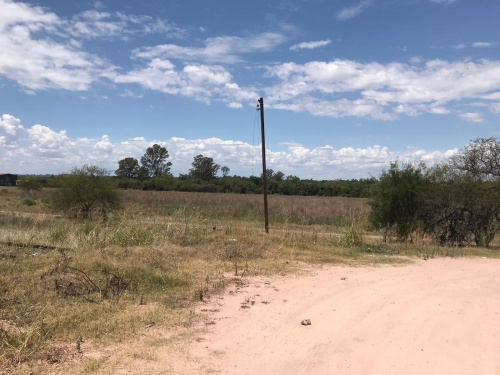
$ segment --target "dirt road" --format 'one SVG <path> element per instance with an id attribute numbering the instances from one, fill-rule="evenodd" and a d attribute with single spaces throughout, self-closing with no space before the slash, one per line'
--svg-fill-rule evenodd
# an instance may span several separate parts
<path id="1" fill-rule="evenodd" d="M 442 258 L 418 261 L 408 266 L 371 268 L 327 267 L 313 269 L 311 275 L 300 277 L 289 277 L 250 280 L 249 285 L 238 289 L 234 288 L 209 306 L 214 323 L 190 345 L 189 356 L 193 371 L 202 373 L 241 374 L 452 374 L 500 374 L 500 259 L 462 259 Z M 312 325 L 301 325 L 303 319 L 310 319 Z"/>

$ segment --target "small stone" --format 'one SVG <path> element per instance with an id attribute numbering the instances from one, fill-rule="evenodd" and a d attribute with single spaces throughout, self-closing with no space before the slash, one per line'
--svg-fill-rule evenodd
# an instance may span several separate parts
<path id="1" fill-rule="evenodd" d="M 301 321 L 301 324 L 306 326 L 307 325 L 311 325 L 311 320 L 309 319 L 305 319 Z"/>

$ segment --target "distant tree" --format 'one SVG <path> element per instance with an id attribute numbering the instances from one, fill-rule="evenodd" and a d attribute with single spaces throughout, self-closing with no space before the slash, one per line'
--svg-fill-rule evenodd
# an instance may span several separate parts
<path id="1" fill-rule="evenodd" d="M 190 175 L 192 178 L 196 178 L 200 179 L 204 181 L 210 181 L 215 178 L 220 166 L 214 162 L 213 158 L 205 157 L 201 154 L 194 157 L 192 164 L 192 168 L 190 170 Z"/>
<path id="2" fill-rule="evenodd" d="M 266 179 L 269 180 L 274 176 L 274 170 L 272 169 L 266 169 Z M 263 174 L 261 172 L 261 178 L 263 178 Z"/>
<path id="3" fill-rule="evenodd" d="M 279 182 L 283 180 L 285 176 L 283 172 L 280 171 L 276 172 L 275 173 L 273 169 L 266 169 L 266 178 L 268 181 L 273 180 L 274 180 Z M 262 175 L 261 173 L 261 177 L 262 179 Z"/>
<path id="4" fill-rule="evenodd" d="M 148 177 L 158 177 L 165 173 L 169 173 L 172 163 L 167 161 L 169 154 L 166 148 L 161 146 L 155 143 L 152 147 L 148 147 L 145 154 L 141 158 L 141 163 L 148 173 Z"/>
<path id="5" fill-rule="evenodd" d="M 225 177 L 223 178 L 228 177 L 230 170 L 230 168 L 226 166 L 222 166 L 221 168 L 222 176 Z"/>
<path id="6" fill-rule="evenodd" d="M 283 181 L 283 180 L 285 176 L 283 172 L 279 171 L 275 173 L 274 174 L 272 177 L 273 180 L 278 181 L 278 182 Z"/>
<path id="7" fill-rule="evenodd" d="M 109 172 L 106 170 L 94 165 L 85 165 L 80 168 L 73 168 L 70 174 L 59 176 L 57 183 L 57 187 L 52 198 L 52 203 L 56 209 L 85 219 L 102 218 L 107 218 L 110 211 L 117 209 L 121 207 L 121 194 L 117 187 L 109 177 Z"/>
<path id="8" fill-rule="evenodd" d="M 134 178 L 136 178 L 139 170 L 139 165 L 138 160 L 132 157 L 128 157 L 123 159 L 118 162 L 119 166 L 118 168 L 115 172 L 116 175 L 120 177 L 124 177 L 129 179 Z"/>

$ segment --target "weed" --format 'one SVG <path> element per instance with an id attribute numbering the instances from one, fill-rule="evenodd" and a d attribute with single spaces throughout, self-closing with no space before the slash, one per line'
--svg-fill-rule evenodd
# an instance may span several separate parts
<path id="1" fill-rule="evenodd" d="M 22 201 L 22 204 L 29 207 L 32 206 L 36 205 L 36 201 L 35 201 L 31 199 L 27 198 Z"/>
<path id="2" fill-rule="evenodd" d="M 69 234 L 69 228 L 67 225 L 61 224 L 57 224 L 53 229 L 49 231 L 49 241 L 53 243 L 60 244 L 64 243 L 68 238 Z"/>
<path id="3" fill-rule="evenodd" d="M 349 248 L 355 248 L 362 247 L 364 243 L 363 236 L 363 231 L 360 225 L 353 222 L 351 225 L 344 229 L 344 231 L 339 241 L 342 246 Z"/>

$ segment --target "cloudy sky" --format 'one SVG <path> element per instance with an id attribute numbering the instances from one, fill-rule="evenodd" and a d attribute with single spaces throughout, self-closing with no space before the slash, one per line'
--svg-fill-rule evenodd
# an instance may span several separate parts
<path id="1" fill-rule="evenodd" d="M 326 179 L 375 177 L 392 161 L 424 161 L 429 164 L 444 160 L 475 138 L 500 137 L 500 0 L 287 0 L 265 1 L 203 0 L 64 0 L 0 1 L 0 172 L 22 174 L 67 172 L 73 167 L 91 163 L 115 171 L 120 159 L 131 156 L 139 159 L 150 144 L 159 143 L 169 150 L 173 174 L 187 173 L 194 156 L 202 154 L 231 169 L 230 175 L 260 175 L 260 115 L 256 108 L 258 98 L 264 97 L 268 168 L 304 178 Z"/>

